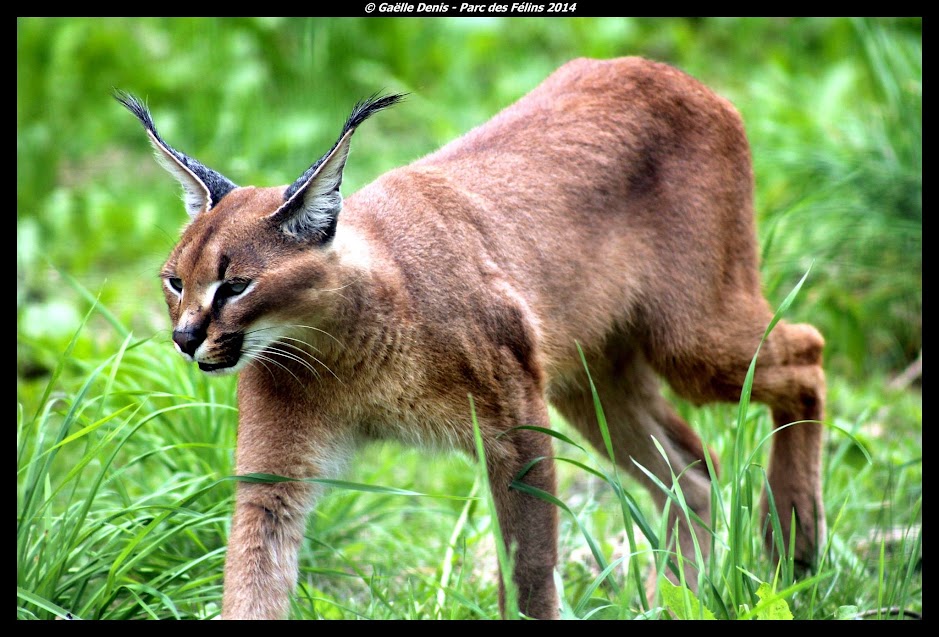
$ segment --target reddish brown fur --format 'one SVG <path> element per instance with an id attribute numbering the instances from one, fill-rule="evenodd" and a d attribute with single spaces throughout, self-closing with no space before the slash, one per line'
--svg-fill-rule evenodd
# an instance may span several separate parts
<path id="1" fill-rule="evenodd" d="M 536 618 L 557 617 L 555 583 L 557 509 L 508 487 L 520 469 L 535 457 L 552 455 L 550 437 L 524 429 L 501 435 L 519 425 L 549 426 L 549 401 L 592 443 L 603 449 L 590 391 L 575 343 L 581 343 L 609 421 L 617 462 L 664 499 L 633 459 L 667 483 L 691 463 L 700 463 L 681 477 L 685 499 L 706 525 L 710 517 L 710 487 L 700 439 L 659 395 L 659 377 L 693 402 L 738 401 L 745 372 L 772 314 L 760 290 L 753 220 L 751 159 L 741 120 L 732 106 L 692 78 L 664 64 L 626 57 L 611 61 L 574 60 L 490 121 L 420 161 L 388 173 L 346 200 L 333 242 L 314 248 L 285 236 L 268 218 L 281 205 L 284 188 L 236 189 L 194 219 L 166 265 L 165 274 L 185 280 L 183 299 L 167 294 L 174 327 L 209 317 L 206 344 L 210 362 L 235 354 L 223 335 L 253 325 L 287 325 L 264 359 L 244 367 L 239 382 L 238 473 L 262 472 L 300 478 L 335 477 L 360 441 L 391 438 L 473 452 L 468 393 L 475 399 L 499 518 L 507 540 L 519 546 L 514 576 L 523 612 Z M 306 483 L 240 484 L 227 561 L 223 613 L 226 618 L 284 617 L 297 572 L 297 554 L 315 490 Z M 812 326 L 780 323 L 763 346 L 752 395 L 772 407 L 776 425 L 823 417 L 822 337 Z M 786 539 L 792 510 L 798 517 L 796 556 L 810 562 L 825 532 L 820 483 L 821 425 L 799 424 L 775 435 L 769 477 Z M 204 303 L 223 254 L 231 260 L 226 275 L 255 281 L 255 290 L 213 315 Z M 526 483 L 554 493 L 554 465 L 543 460 L 524 477 Z M 671 508 L 684 556 L 694 555 L 687 523 Z M 708 535 L 696 527 L 702 550 L 709 550 Z M 660 442 L 671 469 L 652 442 Z"/>

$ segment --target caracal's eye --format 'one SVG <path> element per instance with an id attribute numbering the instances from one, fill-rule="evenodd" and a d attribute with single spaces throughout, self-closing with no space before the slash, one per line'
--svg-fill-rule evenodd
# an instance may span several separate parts
<path id="1" fill-rule="evenodd" d="M 177 277 L 170 277 L 168 280 L 169 284 L 174 291 L 182 293 L 183 289 L 183 280 Z"/>
<path id="2" fill-rule="evenodd" d="M 228 298 L 240 295 L 247 289 L 251 282 L 246 280 L 238 279 L 224 282 L 220 285 L 216 294 L 216 301 L 222 301 Z"/>

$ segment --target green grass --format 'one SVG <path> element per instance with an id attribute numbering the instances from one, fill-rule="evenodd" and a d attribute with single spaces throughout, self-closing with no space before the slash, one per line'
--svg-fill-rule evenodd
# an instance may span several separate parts
<path id="1" fill-rule="evenodd" d="M 92 365 L 64 354 L 60 366 L 85 368 L 85 383 L 75 391 L 61 392 L 53 382 L 46 407 L 34 415 L 20 412 L 18 426 L 18 617 L 48 617 L 68 612 L 79 618 L 209 618 L 218 612 L 225 541 L 232 497 L 231 456 L 236 419 L 230 379 L 211 382 L 175 360 L 176 356 L 163 342 L 129 340 L 111 356 Z M 772 421 L 763 407 L 739 410 L 729 405 L 694 410 L 689 417 L 723 458 L 733 458 L 713 493 L 715 546 L 711 559 L 701 566 L 701 604 L 720 618 L 734 618 L 755 607 L 759 582 L 775 583 L 797 619 L 833 618 L 841 607 L 856 606 L 859 612 L 890 607 L 922 612 L 921 542 L 922 468 L 916 443 L 883 445 L 880 428 L 896 418 L 921 418 L 921 403 L 905 394 L 851 423 L 835 422 L 828 435 L 824 497 L 829 509 L 830 538 L 818 576 L 798 583 L 786 561 L 778 572 L 764 554 L 755 501 L 764 481 L 763 461 Z M 371 491 L 338 487 L 331 489 L 312 517 L 302 555 L 301 582 L 292 611 L 293 617 L 468 618 L 499 616 L 493 520 L 472 462 L 466 457 L 434 457 L 394 446 L 368 448 L 346 478 L 355 483 L 379 486 Z M 562 515 L 560 576 L 567 616 L 606 618 L 659 617 L 663 606 L 645 607 L 641 584 L 655 561 L 663 573 L 660 539 L 666 535 L 646 493 L 621 480 L 607 460 L 593 456 L 559 423 L 555 454 L 568 460 L 560 462 Z M 831 390 L 833 402 L 868 402 L 866 394 L 836 381 Z M 404 488 L 429 495 L 399 495 L 380 486 Z M 679 490 L 672 489 L 673 506 L 683 506 Z M 881 485 L 873 494 L 863 485 Z"/>
<path id="2" fill-rule="evenodd" d="M 726 469 L 713 494 L 715 548 L 704 565 L 699 604 L 681 595 L 647 606 L 640 591 L 654 563 L 662 573 L 668 556 L 657 543 L 667 533 L 647 494 L 590 451 L 557 418 L 561 519 L 559 586 L 567 617 L 658 618 L 670 613 L 723 618 L 759 615 L 772 605 L 759 583 L 771 584 L 797 619 L 897 618 L 895 611 L 922 611 L 922 402 L 919 384 L 891 389 L 890 381 L 922 352 L 922 20 L 692 19 L 349 20 L 25 18 L 17 21 L 17 618 L 202 618 L 217 615 L 233 491 L 232 456 L 237 418 L 233 379 L 208 379 L 174 353 L 156 274 L 186 217 L 174 181 L 155 164 L 138 124 L 109 96 L 114 86 L 146 97 L 167 140 L 242 185 L 289 183 L 331 144 L 351 104 L 377 90 L 410 92 L 409 99 L 358 133 L 343 187 L 348 195 L 385 170 L 412 160 L 485 120 L 571 57 L 639 54 L 677 64 L 732 100 L 743 116 L 753 149 L 763 279 L 769 301 L 778 307 L 811 265 L 811 272 L 785 318 L 814 323 L 825 335 L 829 387 L 824 492 L 830 533 L 825 560 L 814 579 L 796 579 L 788 563 L 778 570 L 764 555 L 757 511 L 772 420 L 760 405 L 677 406 L 716 451 Z M 434 455 L 389 444 L 366 449 L 345 478 L 352 483 L 390 488 L 368 491 L 333 486 L 310 519 L 292 617 L 477 618 L 498 616 L 497 551 L 489 509 L 476 464 L 463 456 Z M 430 495 L 399 495 L 392 487 Z"/>

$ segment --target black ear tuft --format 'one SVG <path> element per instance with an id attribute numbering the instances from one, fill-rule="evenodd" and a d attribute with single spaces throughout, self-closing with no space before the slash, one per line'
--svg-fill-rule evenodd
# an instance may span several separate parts
<path id="1" fill-rule="evenodd" d="M 157 153 L 157 159 L 183 185 L 185 205 L 191 217 L 195 217 L 200 211 L 210 209 L 226 194 L 238 186 L 219 173 L 208 168 L 199 162 L 174 149 L 162 139 L 156 129 L 148 109 L 138 98 L 124 91 L 113 89 L 113 97 L 129 110 L 144 126 Z"/>
<path id="2" fill-rule="evenodd" d="M 408 94 L 391 94 L 382 96 L 378 93 L 376 93 L 360 101 L 355 104 L 344 126 L 342 136 L 356 128 L 369 117 L 379 111 L 396 105 L 405 99 Z"/>
<path id="3" fill-rule="evenodd" d="M 340 189 L 345 163 L 348 155 L 351 136 L 359 125 L 376 112 L 397 104 L 404 99 L 405 94 L 394 94 L 382 96 L 375 94 L 355 104 L 343 127 L 341 134 L 331 149 L 308 168 L 303 175 L 286 189 L 284 196 L 285 203 L 270 217 L 285 233 L 300 238 L 312 238 L 323 244 L 332 239 L 342 204 Z"/>
<path id="4" fill-rule="evenodd" d="M 159 137 L 156 132 L 149 110 L 140 100 L 130 93 L 115 88 L 112 93 L 114 98 L 128 109 L 131 113 L 135 115 L 145 128 Z"/>
<path id="5" fill-rule="evenodd" d="M 336 149 L 347 135 L 355 130 L 358 126 L 372 115 L 383 109 L 396 105 L 404 99 L 407 94 L 393 94 L 382 96 L 377 93 L 369 97 L 358 101 L 354 106 L 344 125 L 341 133 L 331 149 L 308 168 L 301 177 L 288 187 L 284 194 L 284 199 L 287 203 L 296 193 L 302 187 L 309 182 L 311 177 L 315 174 L 321 165 Z"/>

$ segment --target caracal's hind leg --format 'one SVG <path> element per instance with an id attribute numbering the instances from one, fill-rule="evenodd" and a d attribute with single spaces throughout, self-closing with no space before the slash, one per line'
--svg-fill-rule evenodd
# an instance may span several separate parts
<path id="1" fill-rule="evenodd" d="M 681 510 L 674 502 L 669 508 L 667 545 L 676 553 L 674 531 L 678 530 L 678 542 L 684 562 L 685 580 L 696 591 L 698 577 L 693 529 L 701 555 L 706 559 L 710 552 L 711 538 L 707 528 L 710 524 L 710 479 L 700 438 L 674 411 L 660 393 L 658 379 L 641 352 L 618 341 L 612 341 L 604 351 L 588 356 L 588 367 L 596 387 L 608 426 L 616 462 L 649 490 L 661 510 L 668 496 L 637 465 L 641 465 L 667 486 L 672 486 L 672 475 L 681 476 L 679 482 L 685 501 L 702 522 L 690 524 Z M 606 458 L 607 452 L 598 423 L 593 397 L 585 373 L 581 378 L 556 385 L 550 392 L 551 401 L 568 422 L 575 428 Z M 677 577 L 669 570 L 669 578 L 676 582 Z M 653 439 L 658 442 L 664 452 L 663 456 Z M 713 463 L 715 470 L 719 467 L 715 457 Z"/>
<path id="2" fill-rule="evenodd" d="M 759 351 L 751 395 L 752 399 L 767 404 L 771 409 L 776 430 L 772 438 L 768 476 L 785 544 L 788 548 L 793 512 L 796 520 L 795 545 L 791 550 L 797 562 L 807 566 L 815 565 L 819 546 L 824 543 L 826 528 L 821 484 L 822 420 L 824 416 L 825 378 L 821 364 L 824 339 L 813 326 L 779 321 Z M 698 403 L 716 400 L 738 402 L 748 368 L 772 315 L 761 297 L 742 299 L 719 312 L 713 312 L 711 321 L 697 320 L 693 334 L 684 333 L 673 342 L 695 343 L 695 350 L 677 346 L 660 354 L 652 361 L 678 393 Z M 768 519 L 768 496 L 763 493 L 762 506 L 768 548 L 773 552 L 775 544 Z"/>

